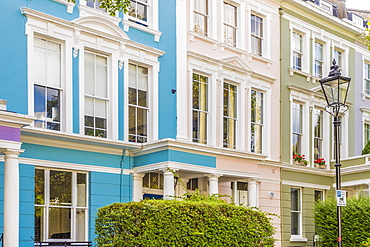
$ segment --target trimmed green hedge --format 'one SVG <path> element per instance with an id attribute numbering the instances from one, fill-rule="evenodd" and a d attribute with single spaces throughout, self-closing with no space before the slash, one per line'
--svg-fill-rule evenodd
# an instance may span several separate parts
<path id="1" fill-rule="evenodd" d="M 145 200 L 140 202 L 116 203 L 101 208 L 98 212 L 96 222 L 96 238 L 97 246 L 101 247 L 142 246 L 242 246 L 265 247 L 274 246 L 274 228 L 271 223 L 271 219 L 264 212 L 257 210 L 234 205 L 229 203 L 214 201 L 184 201 L 170 200 L 166 201 L 158 200 Z"/>
<path id="2" fill-rule="evenodd" d="M 342 245 L 346 247 L 357 247 L 364 246 L 364 244 L 370 237 L 370 198 L 366 197 L 355 197 L 347 199 L 347 206 L 342 207 Z M 337 247 L 337 227 L 336 198 L 330 198 L 326 200 L 315 203 L 315 222 L 320 239 L 321 246 L 326 247 Z"/>

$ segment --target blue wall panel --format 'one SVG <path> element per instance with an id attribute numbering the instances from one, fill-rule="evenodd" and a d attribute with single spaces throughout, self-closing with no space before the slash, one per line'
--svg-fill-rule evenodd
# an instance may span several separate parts
<path id="1" fill-rule="evenodd" d="M 116 174 L 112 174 L 96 172 L 91 172 L 89 179 L 89 224 L 89 239 L 92 240 L 95 238 L 95 234 L 94 230 L 96 214 L 99 208 L 117 202 L 125 202 L 131 200 L 131 191 L 127 189 L 129 185 L 130 177 L 129 175 Z M 120 185 L 122 182 L 122 186 L 123 190 L 120 189 Z"/>
<path id="2" fill-rule="evenodd" d="M 84 151 L 83 151 L 45 146 L 37 145 L 33 144 L 23 143 L 21 147 L 27 151 L 21 154 L 21 157 L 55 161 L 71 163 L 84 164 L 102 166 L 120 168 L 121 155 L 115 155 Z M 128 162 L 124 162 L 124 168 L 128 168 Z"/>
<path id="3" fill-rule="evenodd" d="M 73 99 L 73 133 L 79 134 L 80 130 L 80 124 L 79 99 L 79 56 L 80 50 L 78 54 L 78 55 L 75 59 L 73 55 L 73 49 L 72 52 L 72 73 L 73 73 L 72 77 Z"/>
<path id="4" fill-rule="evenodd" d="M 20 229 L 19 233 L 20 239 L 20 247 L 27 246 L 33 246 L 33 242 L 31 237 L 34 237 L 34 173 L 35 167 L 30 165 L 19 164 L 20 182 Z"/>
<path id="5" fill-rule="evenodd" d="M 196 165 L 216 168 L 216 158 L 211 156 L 202 155 L 191 153 L 184 152 L 173 150 L 164 150 L 155 153 L 147 154 L 135 157 L 134 163 L 135 167 L 163 162 L 167 161 L 171 161 L 183 163 Z"/>

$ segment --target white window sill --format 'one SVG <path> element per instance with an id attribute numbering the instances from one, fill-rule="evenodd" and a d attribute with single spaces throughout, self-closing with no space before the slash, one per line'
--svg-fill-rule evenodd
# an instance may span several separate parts
<path id="1" fill-rule="evenodd" d="M 62 4 L 66 5 L 67 9 L 68 14 L 69 13 L 72 13 L 73 11 L 73 9 L 75 5 L 76 4 L 72 2 L 68 2 L 68 0 L 52 0 L 52 1 Z"/>
<path id="2" fill-rule="evenodd" d="M 139 24 L 133 22 L 128 20 L 122 20 L 123 25 L 124 27 L 124 31 L 128 32 L 130 27 L 132 27 L 139 30 L 153 35 L 154 36 L 154 40 L 155 42 L 159 42 L 162 32 L 155 30 Z"/>
<path id="3" fill-rule="evenodd" d="M 309 82 L 311 78 L 311 75 L 310 74 L 300 70 L 292 68 L 289 69 L 290 75 L 290 76 L 294 76 L 292 75 L 296 74 L 306 77 L 307 82 Z"/>
<path id="4" fill-rule="evenodd" d="M 291 242 L 307 242 L 307 238 L 305 238 L 298 236 L 291 236 L 290 241 Z"/>

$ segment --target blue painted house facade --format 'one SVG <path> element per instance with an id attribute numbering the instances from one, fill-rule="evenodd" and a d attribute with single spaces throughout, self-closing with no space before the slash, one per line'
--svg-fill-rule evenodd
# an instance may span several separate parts
<path id="1" fill-rule="evenodd" d="M 94 241 L 94 220 L 98 208 L 116 202 L 127 202 L 133 200 L 133 169 L 135 162 L 132 151 L 141 149 L 143 144 L 165 138 L 176 138 L 176 98 L 170 89 L 176 89 L 175 42 L 175 1 L 132 1 L 129 14 L 118 13 L 113 17 L 99 8 L 98 3 L 91 1 L 77 1 L 73 3 L 66 0 L 47 1 L 26 1 L 10 1 L 4 5 L 5 14 L 0 18 L 1 32 L 10 34 L 0 40 L 1 46 L 8 48 L 1 51 L 1 77 L 0 146 L 1 156 L 0 231 L 4 233 L 4 246 L 33 246 L 35 241 Z M 139 165 L 156 158 L 166 160 L 167 156 L 158 152 L 153 159 L 150 155 L 137 160 Z"/>

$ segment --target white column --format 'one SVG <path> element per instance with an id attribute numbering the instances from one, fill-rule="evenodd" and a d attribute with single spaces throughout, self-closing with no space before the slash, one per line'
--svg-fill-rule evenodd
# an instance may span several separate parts
<path id="1" fill-rule="evenodd" d="M 248 202 L 250 207 L 256 207 L 258 206 L 257 202 L 258 202 L 257 183 L 257 181 L 255 180 L 250 180 L 248 183 Z"/>
<path id="2" fill-rule="evenodd" d="M 187 187 L 186 187 L 189 180 L 188 178 L 181 178 L 181 184 L 179 180 L 178 183 L 176 187 L 176 195 L 181 197 L 182 196 L 187 192 Z"/>
<path id="3" fill-rule="evenodd" d="M 11 150 L 2 151 L 5 155 L 4 170 L 4 236 L 3 240 L 4 242 L 4 246 L 19 247 L 19 165 L 18 156 L 24 150 Z"/>
<path id="4" fill-rule="evenodd" d="M 167 170 L 164 170 L 164 181 L 163 198 L 165 200 L 173 200 L 174 198 L 174 175 L 171 171 Z"/>
<path id="5" fill-rule="evenodd" d="M 218 178 L 221 176 L 216 174 L 210 174 L 212 175 L 208 175 L 209 187 L 209 193 L 210 195 L 219 194 L 218 189 Z"/>
<path id="6" fill-rule="evenodd" d="M 141 201 L 143 199 L 143 195 L 142 191 L 143 183 L 142 178 L 143 178 L 145 174 L 143 173 L 136 173 L 136 172 L 132 174 L 133 180 L 133 201 Z"/>

